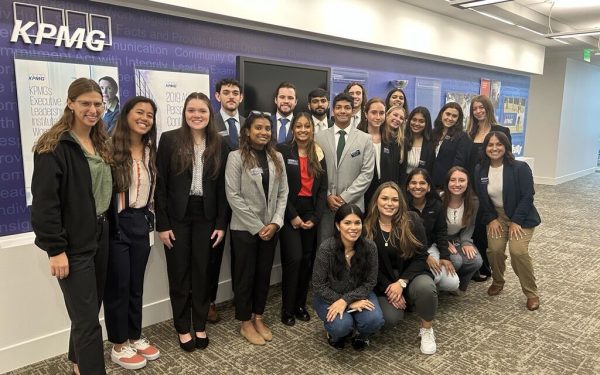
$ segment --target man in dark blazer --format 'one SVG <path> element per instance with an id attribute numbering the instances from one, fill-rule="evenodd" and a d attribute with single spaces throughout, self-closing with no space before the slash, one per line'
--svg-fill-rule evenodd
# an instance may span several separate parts
<path id="1" fill-rule="evenodd" d="M 329 209 L 325 210 L 321 219 L 319 235 L 319 242 L 334 235 L 334 219 L 335 211 L 345 203 L 357 204 L 363 211 L 365 208 L 364 195 L 370 184 L 374 174 L 375 158 L 375 152 L 370 135 L 361 131 L 350 128 L 353 100 L 351 96 L 341 92 L 333 99 L 334 126 L 318 133 L 315 138 L 315 142 L 322 148 L 326 160 L 329 189 L 327 199 L 327 204 Z"/>
<path id="2" fill-rule="evenodd" d="M 312 120 L 314 124 L 314 130 L 315 134 L 320 131 L 324 130 L 333 126 L 334 122 L 332 119 L 328 118 L 329 100 L 329 95 L 324 89 L 320 88 L 316 88 L 308 94 L 308 107 L 310 112 L 312 116 Z"/>
<path id="3" fill-rule="evenodd" d="M 219 113 L 215 114 L 215 121 L 217 130 L 225 139 L 231 150 L 237 150 L 239 147 L 239 132 L 243 123 L 246 119 L 238 113 L 238 108 L 244 97 L 241 85 L 236 79 L 226 78 L 217 82 L 215 89 L 215 99 L 221 104 Z"/>
<path id="4" fill-rule="evenodd" d="M 281 82 L 275 91 L 274 100 L 277 109 L 275 114 L 271 116 L 272 132 L 272 136 L 277 144 L 288 142 L 293 138 L 293 133 L 291 129 L 291 125 L 293 120 L 293 113 L 297 104 L 296 88 L 291 82 Z M 284 130 L 286 134 L 279 134 Z"/>

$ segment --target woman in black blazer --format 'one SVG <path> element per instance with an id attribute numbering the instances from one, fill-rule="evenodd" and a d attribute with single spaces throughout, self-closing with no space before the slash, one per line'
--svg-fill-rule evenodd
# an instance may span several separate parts
<path id="1" fill-rule="evenodd" d="M 447 174 L 450 169 L 455 166 L 459 166 L 464 168 L 467 166 L 471 142 L 468 136 L 463 130 L 463 112 L 461 106 L 455 102 L 445 103 L 434 122 L 433 137 L 433 142 L 435 146 L 435 159 L 433 165 L 432 182 L 436 190 L 443 191 Z"/>
<path id="2" fill-rule="evenodd" d="M 533 203 L 534 189 L 532 171 L 526 163 L 514 159 L 508 138 L 502 132 L 490 132 L 485 138 L 483 144 L 485 152 L 482 163 L 477 166 L 475 172 L 475 186 L 481 202 L 482 222 L 487 225 L 488 248 L 488 256 L 492 270 L 493 283 L 487 291 L 490 296 L 499 294 L 504 287 L 505 255 L 506 244 L 508 244 L 512 267 L 519 278 L 522 290 L 527 297 L 526 307 L 530 310 L 536 310 L 539 306 L 539 298 L 531 258 L 528 251 L 529 244 L 535 228 L 542 221 Z"/>
<path id="3" fill-rule="evenodd" d="M 282 266 L 282 304 L 281 321 L 288 326 L 294 326 L 296 318 L 302 321 L 310 321 L 310 316 L 306 308 L 306 300 L 317 246 L 316 237 L 318 224 L 326 205 L 326 197 L 328 184 L 326 163 L 323 152 L 319 146 L 314 143 L 314 125 L 310 114 L 302 112 L 295 115 L 291 127 L 293 138 L 291 142 L 278 145 L 278 150 L 282 154 L 285 165 L 289 190 L 285 214 L 285 222 L 280 232 L 281 243 L 280 243 Z"/>
<path id="4" fill-rule="evenodd" d="M 495 117 L 493 104 L 489 98 L 484 95 L 473 97 L 470 107 L 470 115 L 467 127 L 467 132 L 472 142 L 467 169 L 473 181 L 475 182 L 474 175 L 475 166 L 481 162 L 483 155 L 483 141 L 487 134 L 493 131 L 500 131 L 506 135 L 510 145 L 511 141 L 510 129 L 497 124 Z M 486 253 L 487 245 L 487 237 L 485 228 L 485 224 L 481 222 L 481 206 L 476 219 L 476 225 L 473 236 L 474 244 L 480 251 L 483 260 L 483 264 L 479 273 L 474 276 L 474 281 L 486 281 L 491 274 Z"/>
<path id="5" fill-rule="evenodd" d="M 375 152 L 375 169 L 373 178 L 369 187 L 364 195 L 364 201 L 367 207 L 370 203 L 373 195 L 381 183 L 388 181 L 399 182 L 399 169 L 400 159 L 398 143 L 391 139 L 391 134 L 385 130 L 385 104 L 383 99 L 375 97 L 369 100 L 365 106 L 366 120 L 359 125 L 358 129 L 367 133 L 371 136 Z"/>
<path id="6" fill-rule="evenodd" d="M 403 162 L 400 172 L 400 185 L 405 187 L 407 175 L 415 168 L 420 168 L 425 169 L 430 175 L 432 172 L 433 162 L 435 158 L 435 148 L 432 138 L 432 123 L 430 113 L 427 108 L 421 106 L 416 108 L 409 114 L 404 133 Z"/>
<path id="7" fill-rule="evenodd" d="M 192 93 L 186 99 L 183 111 L 183 122 L 180 128 L 163 133 L 158 147 L 157 162 L 158 175 L 155 195 L 157 231 L 165 249 L 174 326 L 178 333 L 180 346 L 187 351 L 192 351 L 196 348 L 203 349 L 209 344 L 205 329 L 210 299 L 208 272 L 210 251 L 224 239 L 229 213 L 229 209 L 225 194 L 224 174 L 228 151 L 228 147 L 216 131 L 213 110 L 208 97 L 202 93 Z M 190 334 L 190 321 L 195 332 L 194 338 Z"/>

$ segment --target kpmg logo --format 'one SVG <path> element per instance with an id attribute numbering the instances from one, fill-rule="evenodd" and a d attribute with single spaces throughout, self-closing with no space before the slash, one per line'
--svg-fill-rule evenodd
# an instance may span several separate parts
<path id="1" fill-rule="evenodd" d="M 13 44 L 20 40 L 26 44 L 40 45 L 43 40 L 53 40 L 56 47 L 63 46 L 67 48 L 73 48 L 80 49 L 84 46 L 91 51 L 102 51 L 104 47 L 112 45 L 111 17 L 107 16 L 88 13 L 84 12 L 44 6 L 35 5 L 18 2 L 13 2 L 14 25 L 10 40 Z"/>
<path id="2" fill-rule="evenodd" d="M 30 74 L 29 76 L 29 80 L 32 81 L 45 81 L 46 79 L 45 75 L 41 74 Z"/>
<path id="3" fill-rule="evenodd" d="M 174 82 L 166 82 L 165 85 L 165 87 L 170 88 L 176 88 L 177 86 L 178 85 Z"/>

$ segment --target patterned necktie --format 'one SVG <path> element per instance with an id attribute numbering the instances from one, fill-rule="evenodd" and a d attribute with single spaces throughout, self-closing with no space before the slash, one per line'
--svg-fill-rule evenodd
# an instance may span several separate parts
<path id="1" fill-rule="evenodd" d="M 235 118 L 230 118 L 226 120 L 229 126 L 229 127 L 228 131 L 230 139 L 230 143 L 232 147 L 237 148 L 239 147 L 238 128 L 237 130 L 236 122 Z"/>
<path id="2" fill-rule="evenodd" d="M 345 137 L 346 133 L 345 130 L 339 130 L 338 132 L 339 136 L 336 153 L 337 151 L 337 164 L 339 165 L 341 158 L 345 145 Z"/>
<path id="3" fill-rule="evenodd" d="M 284 143 L 286 140 L 286 126 L 289 121 L 287 118 L 280 118 L 281 125 L 280 126 L 278 132 L 277 144 Z"/>

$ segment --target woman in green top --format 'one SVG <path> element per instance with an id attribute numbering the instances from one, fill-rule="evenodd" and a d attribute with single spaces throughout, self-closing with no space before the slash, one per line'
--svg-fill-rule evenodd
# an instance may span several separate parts
<path id="1" fill-rule="evenodd" d="M 102 119 L 103 106 L 101 89 L 95 81 L 80 77 L 69 86 L 66 106 L 62 117 L 46 132 L 39 139 L 34 147 L 34 168 L 32 180 L 33 199 L 31 213 L 36 245 L 48 253 L 51 275 L 57 277 L 71 322 L 71 331 L 68 357 L 74 364 L 73 373 L 78 374 L 105 374 L 102 333 L 98 318 L 105 283 L 108 251 L 108 224 L 105 213 L 110 203 L 112 184 L 110 165 L 112 155 L 107 142 L 107 136 Z"/>

